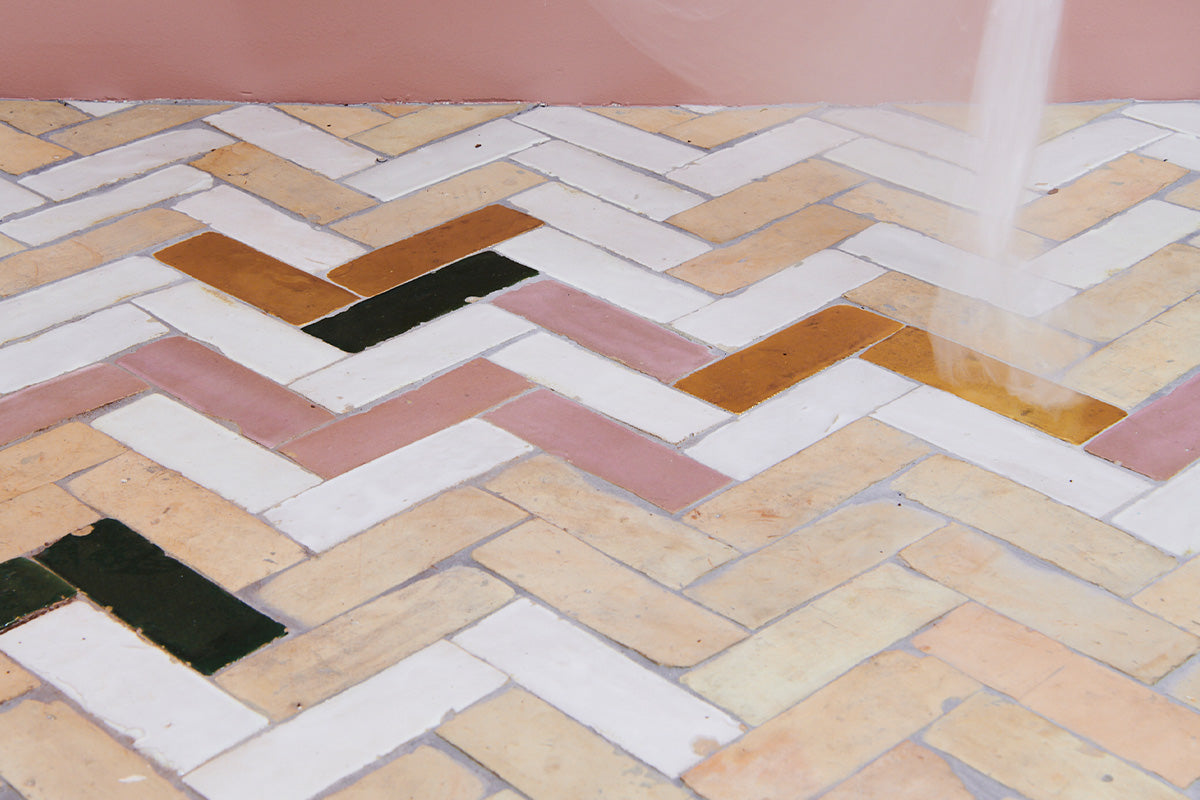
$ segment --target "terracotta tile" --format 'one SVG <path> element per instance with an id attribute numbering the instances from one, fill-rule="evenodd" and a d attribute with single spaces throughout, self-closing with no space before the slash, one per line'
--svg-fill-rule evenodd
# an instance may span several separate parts
<path id="1" fill-rule="evenodd" d="M 276 104 L 277 108 L 335 135 L 343 138 L 393 120 L 391 115 L 380 112 L 366 106 L 324 105 Z"/>
<path id="2" fill-rule="evenodd" d="M 18 697 L 32 689 L 37 687 L 40 683 L 36 677 L 25 670 L 7 656 L 0 654 L 0 703 L 5 703 L 14 698 Z"/>
<path id="3" fill-rule="evenodd" d="M 296 213 L 317 224 L 325 224 L 376 205 L 376 200 L 246 142 L 239 142 L 211 152 L 190 164 L 225 181 Z"/>
<path id="4" fill-rule="evenodd" d="M 62 603 L 75 595 L 75 588 L 37 562 L 24 558 L 15 558 L 0 562 L 0 630 L 16 625 Z"/>
<path id="5" fill-rule="evenodd" d="M 1165 199 L 1170 202 L 1196 209 L 1200 209 L 1200 179 L 1196 179 L 1166 195 Z"/>
<path id="6" fill-rule="evenodd" d="M 668 128 L 701 116 L 687 109 L 676 107 L 639 106 L 592 106 L 586 110 L 655 134 Z"/>
<path id="7" fill-rule="evenodd" d="M 626 800 L 685 800 L 691 795 L 675 786 L 664 776 L 632 758 L 598 735 L 541 700 L 519 688 L 512 688 L 497 697 L 477 704 L 436 729 L 439 735 L 534 800 L 606 800 L 611 797 Z"/>
<path id="8" fill-rule="evenodd" d="M 154 253 L 157 259 L 212 286 L 293 324 L 300 325 L 321 317 L 358 299 L 349 292 L 293 267 L 221 234 L 209 231 Z"/>
<path id="9" fill-rule="evenodd" d="M 521 212 L 498 205 L 490 205 L 391 245 L 383 247 L 334 269 L 328 275 L 329 279 L 365 296 L 375 295 L 540 225 L 540 221 Z"/>
<path id="10" fill-rule="evenodd" d="M 100 515 L 77 501 L 57 486 L 52 484 L 46 484 L 0 503 L 0 529 L 4 534 L 0 541 L 0 561 L 28 553 L 48 545 L 71 532 L 96 521 Z"/>
<path id="11" fill-rule="evenodd" d="M 144 390 L 146 386 L 142 381 L 109 364 L 101 363 L 81 369 L 10 394 L 0 399 L 0 444 L 9 442 L 79 414 L 96 409 Z"/>
<path id="12" fill-rule="evenodd" d="M 71 422 L 0 450 L 0 503 L 44 484 L 54 482 L 125 452 L 124 446 L 105 435 L 79 422 Z"/>
<path id="13" fill-rule="evenodd" d="M 663 129 L 661 133 L 699 147 L 712 148 L 761 130 L 786 122 L 814 109 L 815 105 L 795 106 L 742 107 L 728 109 L 699 116 Z"/>
<path id="14" fill-rule="evenodd" d="M 746 636 L 739 628 L 611 560 L 566 533 L 541 520 L 533 520 L 472 551 L 475 560 L 512 581 L 583 624 L 665 666 L 690 666 L 713 655 Z"/>
<path id="15" fill-rule="evenodd" d="M 694 503 L 729 483 L 729 478 L 683 455 L 547 390 L 540 390 L 510 403 L 487 415 L 488 420 L 554 455 L 561 457 L 578 467 L 626 489 L 670 512 L 674 512 Z"/>
<path id="16" fill-rule="evenodd" d="M 0 738 L 6 745 L 0 752 L 0 773 L 11 785 L 23 787 L 27 800 L 54 800 L 58 798 L 111 798 L 115 800 L 185 800 L 185 795 L 170 785 L 146 760 L 130 751 L 65 703 L 28 700 L 0 714 Z"/>
<path id="17" fill-rule="evenodd" d="M 799 262 L 808 256 L 863 230 L 871 224 L 870 220 L 828 205 L 812 205 L 778 221 L 733 245 L 704 254 L 669 270 L 672 275 L 713 293 L 724 294 L 741 288 Z"/>
<path id="18" fill-rule="evenodd" d="M 487 483 L 486 488 L 588 543 L 597 549 L 672 588 L 681 588 L 718 565 L 736 557 L 738 551 L 666 516 L 654 513 L 592 487 L 583 475 L 551 456 L 539 455 L 511 467 Z"/>
<path id="19" fill-rule="evenodd" d="M 484 785 L 469 769 L 441 751 L 427 745 L 421 745 L 413 752 L 402 756 L 371 772 L 345 789 L 327 796 L 327 800 L 394 800 L 399 797 L 409 800 L 478 800 L 484 795 Z"/>
<path id="20" fill-rule="evenodd" d="M 912 567 L 987 606 L 1147 683 L 1156 681 L 1200 648 L 1200 640 L 1093 586 L 1027 562 L 991 540 L 953 524 L 907 548 L 900 554 Z"/>
<path id="21" fill-rule="evenodd" d="M 431 105 L 404 115 L 348 138 L 389 155 L 397 155 L 446 136 L 526 108 L 525 104 L 486 104 L 482 105 Z"/>
<path id="22" fill-rule="evenodd" d="M 931 800 L 974 800 L 975 796 L 967 789 L 947 761 L 931 750 L 907 740 L 877 759 L 861 771 L 822 796 L 822 800 Z"/>
<path id="23" fill-rule="evenodd" d="M 226 691 L 266 712 L 273 720 L 285 719 L 355 684 L 504 605 L 514 594 L 506 584 L 478 570 L 455 567 L 376 599 L 303 634 L 289 638 L 248 657 L 222 672 L 216 680 Z"/>
<path id="24" fill-rule="evenodd" d="M 744 551 L 755 550 L 787 534 L 926 454 L 929 448 L 917 439 L 869 418 L 864 418 L 849 425 L 688 513 L 684 518 L 688 523 Z"/>
<path id="25" fill-rule="evenodd" d="M 96 119 L 50 135 L 48 139 L 84 155 L 88 155 L 227 109 L 229 105 L 163 104 L 145 103 Z"/>
<path id="26" fill-rule="evenodd" d="M 1087 451 L 1139 472 L 1156 480 L 1167 480 L 1200 457 L 1200 378 L 1193 378 L 1100 435 L 1086 447 Z"/>
<path id="27" fill-rule="evenodd" d="M 476 489 L 467 487 L 449 491 L 422 505 L 387 520 L 267 581 L 256 593 L 262 602 L 307 626 L 319 625 L 408 580 L 464 549 L 525 519 L 527 515 L 522 510 Z"/>
<path id="28" fill-rule="evenodd" d="M 22 131 L 36 136 L 78 122 L 89 119 L 88 115 L 60 101 L 10 100 L 0 100 L 0 120 Z"/>
<path id="29" fill-rule="evenodd" d="M 1040 717 L 1001 698 L 980 693 L 969 699 L 933 725 L 924 737 L 926 742 L 1033 800 L 1126 800 L 1133 797 L 1148 800 L 1183 800 L 1183 796 L 1121 760 L 1100 750 Z"/>
<path id="30" fill-rule="evenodd" d="M 831 307 L 706 367 L 676 382 L 677 388 L 734 413 L 743 412 L 808 377 L 901 329 L 900 323 L 851 306 Z"/>
<path id="31" fill-rule="evenodd" d="M 568 337 L 589 349 L 665 381 L 672 381 L 712 361 L 712 353 L 705 347 L 622 309 L 555 281 L 546 280 L 524 286 L 496 297 L 493 304 L 524 317 L 544 328 Z"/>
<path id="32" fill-rule="evenodd" d="M 742 800 L 767 796 L 776 800 L 798 800 L 812 796 L 844 778 L 939 717 L 946 703 L 969 697 L 979 685 L 935 659 L 921 658 L 902 652 L 885 652 L 861 665 L 801 703 L 753 731 L 683 775 L 685 783 L 709 800 Z"/>
<path id="33" fill-rule="evenodd" d="M 73 155 L 70 150 L 42 140 L 4 125 L 0 123 L 0 170 L 15 175 L 19 175 L 33 169 L 50 164 Z"/>
<path id="34" fill-rule="evenodd" d="M 231 591 L 237 591 L 300 560 L 304 551 L 294 542 L 228 501 L 173 472 L 135 453 L 126 453 L 71 480 L 66 487 L 73 495 L 111 517 L 119 519 L 175 557 L 191 566 Z"/>

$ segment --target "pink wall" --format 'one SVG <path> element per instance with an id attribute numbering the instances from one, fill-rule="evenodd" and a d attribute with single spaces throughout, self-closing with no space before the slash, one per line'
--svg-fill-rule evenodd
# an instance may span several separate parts
<path id="1" fill-rule="evenodd" d="M 193 98 L 333 102 L 523 99 L 555 103 L 775 103 L 817 101 L 868 103 L 886 100 L 961 100 L 968 94 L 986 0 L 424 0 L 210 0 L 188 3 L 177 0 L 7 0 L 0 30 L 0 97 L 137 98 Z M 1054 100 L 1132 97 L 1151 99 L 1200 98 L 1200 0 L 1067 0 Z"/>

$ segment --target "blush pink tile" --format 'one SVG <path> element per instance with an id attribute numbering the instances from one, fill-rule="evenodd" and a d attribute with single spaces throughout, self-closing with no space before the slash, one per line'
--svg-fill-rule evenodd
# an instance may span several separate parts
<path id="1" fill-rule="evenodd" d="M 1200 375 L 1178 387 L 1169 394 L 1126 418 L 1095 438 L 1085 448 L 1088 452 L 1118 463 L 1156 480 L 1166 480 L 1200 457 Z"/>
<path id="2" fill-rule="evenodd" d="M 119 359 L 117 363 L 178 398 L 198 411 L 237 424 L 243 435 L 271 448 L 334 418 L 333 414 L 259 374 L 194 341 L 179 336 L 154 341 Z"/>
<path id="3" fill-rule="evenodd" d="M 563 458 L 580 468 L 621 487 L 668 511 L 676 512 L 694 503 L 731 482 L 731 478 L 720 473 L 547 390 L 540 390 L 515 400 L 487 415 L 486 419 L 548 452 Z"/>
<path id="4" fill-rule="evenodd" d="M 145 383 L 113 365 L 101 363 L 84 368 L 29 387 L 0 398 L 0 444 L 4 444 L 79 414 L 87 412 L 140 392 L 147 388 Z"/>
<path id="5" fill-rule="evenodd" d="M 572 339 L 585 347 L 667 382 L 671 382 L 715 360 L 709 349 L 620 308 L 592 297 L 555 281 L 543 280 L 503 294 L 492 301 L 495 305 L 522 316 L 543 327 Z"/>
<path id="6" fill-rule="evenodd" d="M 380 404 L 368 411 L 351 416 L 295 440 L 280 449 L 300 464 L 326 478 L 333 477 L 482 412 L 528 389 L 531 385 L 522 377 L 485 359 L 476 359 L 419 387 Z"/>

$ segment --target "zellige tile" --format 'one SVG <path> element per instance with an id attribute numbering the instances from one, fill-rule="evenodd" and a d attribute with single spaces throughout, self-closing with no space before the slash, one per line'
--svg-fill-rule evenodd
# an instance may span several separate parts
<path id="1" fill-rule="evenodd" d="M 75 595 L 75 588 L 37 562 L 24 558 L 15 558 L 0 562 L 0 631 L 16 625 L 69 599 Z"/>
<path id="2" fill-rule="evenodd" d="M 1123 109 L 1122 115 L 1172 129 L 1195 136 L 1200 136 L 1200 103 L 1190 102 L 1150 103 L 1143 102 L 1129 104 Z"/>
<path id="3" fill-rule="evenodd" d="M 0 503 L 0 529 L 5 532 L 0 541 L 0 561 L 36 551 L 99 519 L 99 513 L 81 503 L 54 484 L 44 484 Z"/>
<path id="4" fill-rule="evenodd" d="M 1031 168 L 1030 185 L 1040 190 L 1056 188 L 1089 171 L 1130 151 L 1135 150 L 1165 137 L 1169 132 L 1161 128 L 1126 118 L 1113 118 L 1098 121 L 1072 130 L 1042 144 L 1035 149 Z"/>
<path id="5" fill-rule="evenodd" d="M 1200 550 L 1200 541 L 1193 520 L 1194 499 L 1200 487 L 1200 467 L 1192 466 L 1174 477 L 1171 481 L 1155 489 L 1144 497 L 1123 510 L 1112 519 L 1114 523 L 1166 551 L 1181 556 L 1190 556 Z"/>
<path id="6" fill-rule="evenodd" d="M 369 151 L 351 144 L 267 106 L 244 105 L 206 117 L 205 121 L 223 131 L 309 169 L 335 179 L 363 169 L 375 164 L 375 155 Z"/>
<path id="7" fill-rule="evenodd" d="M 444 137 L 507 115 L 524 108 L 523 104 L 497 104 L 474 105 L 450 104 L 439 104 L 427 106 L 395 118 L 384 118 L 381 124 L 349 136 L 351 140 L 383 153 L 394 156 Z"/>
<path id="8" fill-rule="evenodd" d="M 81 422 L 73 421 L 0 450 L 0 500 L 7 500 L 49 483 L 53 483 L 82 470 L 113 458 L 125 452 L 125 448 L 118 442 Z"/>
<path id="9" fill-rule="evenodd" d="M 703 155 L 703 151 L 670 139 L 646 132 L 580 108 L 556 107 L 538 107 L 515 117 L 516 122 L 555 137 L 613 158 L 661 174 L 694 160 Z"/>
<path id="10" fill-rule="evenodd" d="M 427 745 L 421 745 L 414 751 L 400 757 L 369 773 L 346 789 L 328 796 L 329 800 L 386 800 L 399 794 L 407 800 L 480 800 L 484 795 L 484 783 L 468 768 L 440 750 Z"/>
<path id="11" fill-rule="evenodd" d="M 13 175 L 18 175 L 74 155 L 70 150 L 14 129 L 6 125 L 0 124 L 0 170 Z"/>
<path id="12" fill-rule="evenodd" d="M 4 444 L 72 417 L 104 406 L 145 390 L 146 384 L 117 367 L 103 362 L 54 378 L 0 398 L 0 445 Z"/>
<path id="13" fill-rule="evenodd" d="M 200 105 L 184 103 L 141 103 L 50 134 L 47 138 L 80 154 L 89 155 L 184 124 L 229 107 L 222 105 Z"/>
<path id="14" fill-rule="evenodd" d="M 0 105 L 0 119 L 24 132 L 37 136 L 68 125 L 87 120 L 87 115 L 65 103 L 57 101 L 15 100 L 1 100 Z"/>
<path id="15" fill-rule="evenodd" d="M 1167 480 L 1200 457 L 1200 416 L 1196 412 L 1200 404 L 1200 376 L 1186 382 L 1098 436 L 1085 449 L 1090 452 L 1157 480 Z"/>

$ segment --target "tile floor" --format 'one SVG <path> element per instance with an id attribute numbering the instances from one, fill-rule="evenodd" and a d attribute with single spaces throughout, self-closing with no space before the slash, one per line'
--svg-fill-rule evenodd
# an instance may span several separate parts
<path id="1" fill-rule="evenodd" d="M 999 276 L 975 253 L 962 181 L 971 148 L 961 107 L 557 108 L 518 105 L 340 106 L 0 101 L 0 799 L 185 798 L 215 800 L 935 799 L 1000 800 L 1200 798 L 1200 366 L 1200 103 L 1110 102 L 1049 107 L 1015 247 L 1028 260 L 1020 273 Z"/>

